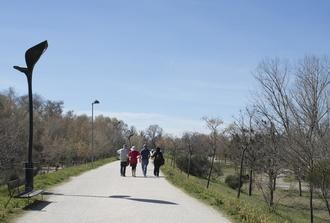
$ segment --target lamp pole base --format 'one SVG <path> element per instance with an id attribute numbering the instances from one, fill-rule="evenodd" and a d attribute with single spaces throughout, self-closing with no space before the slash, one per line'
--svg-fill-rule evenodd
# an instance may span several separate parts
<path id="1" fill-rule="evenodd" d="M 34 171 L 34 167 L 33 163 L 25 163 L 25 191 L 28 192 L 33 190 L 33 183 Z"/>

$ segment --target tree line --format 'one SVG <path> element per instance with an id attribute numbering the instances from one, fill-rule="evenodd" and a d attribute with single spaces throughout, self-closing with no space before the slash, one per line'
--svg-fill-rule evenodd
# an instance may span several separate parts
<path id="1" fill-rule="evenodd" d="M 124 121 L 100 115 L 94 118 L 94 145 L 92 150 L 91 144 L 92 130 L 91 117 L 85 114 L 77 115 L 72 111 L 63 112 L 64 103 L 61 101 L 53 101 L 44 99 L 39 95 L 35 94 L 33 103 L 34 115 L 34 131 L 33 160 L 36 164 L 38 172 L 43 167 L 51 167 L 66 166 L 89 162 L 93 159 L 99 159 L 116 155 L 116 150 L 122 147 L 123 144 L 134 145 L 141 148 L 144 143 L 154 146 L 157 139 L 161 137 L 163 130 L 157 125 L 151 125 L 146 130 L 138 132 L 134 126 L 128 126 Z M 24 175 L 23 168 L 27 158 L 28 130 L 28 95 L 18 96 L 12 88 L 9 89 L 0 93 L 0 184 L 5 182 L 11 177 Z"/>

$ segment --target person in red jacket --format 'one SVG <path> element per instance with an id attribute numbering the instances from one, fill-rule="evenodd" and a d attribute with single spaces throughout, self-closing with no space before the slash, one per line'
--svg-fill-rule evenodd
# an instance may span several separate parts
<path id="1" fill-rule="evenodd" d="M 140 154 L 136 149 L 135 151 L 135 146 L 133 146 L 128 154 L 129 159 L 129 163 L 132 169 L 132 176 L 135 177 L 136 175 L 136 167 L 138 162 L 138 158 Z"/>

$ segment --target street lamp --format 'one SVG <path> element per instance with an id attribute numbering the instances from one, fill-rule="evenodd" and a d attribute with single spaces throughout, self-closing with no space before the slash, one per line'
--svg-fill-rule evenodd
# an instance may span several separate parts
<path id="1" fill-rule="evenodd" d="M 101 103 L 97 100 L 96 99 L 93 103 L 92 101 L 92 136 L 91 145 L 92 149 L 91 147 L 92 151 L 92 165 L 94 161 L 94 144 L 93 146 L 94 142 L 94 104 L 98 104 Z"/>
<path id="2" fill-rule="evenodd" d="M 15 69 L 25 74 L 27 78 L 28 85 L 29 107 L 29 132 L 28 155 L 28 161 L 25 165 L 25 190 L 26 192 L 34 190 L 33 189 L 33 167 L 32 157 L 33 135 L 33 106 L 32 83 L 32 79 L 33 69 L 35 65 L 41 56 L 46 50 L 48 46 L 48 41 L 44 41 L 28 49 L 25 54 L 25 59 L 27 67 L 24 67 L 14 66 L 14 70 Z"/>

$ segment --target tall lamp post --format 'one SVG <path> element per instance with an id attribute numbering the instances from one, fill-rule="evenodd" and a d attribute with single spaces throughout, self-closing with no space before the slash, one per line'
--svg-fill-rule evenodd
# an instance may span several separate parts
<path id="1" fill-rule="evenodd" d="M 94 158 L 94 104 L 97 104 L 101 103 L 97 100 L 93 101 L 95 102 L 92 102 L 92 138 L 91 142 L 92 156 L 92 164 L 93 166 Z"/>
<path id="2" fill-rule="evenodd" d="M 14 66 L 14 70 L 15 69 L 25 74 L 27 78 L 28 86 L 29 108 L 29 132 L 28 155 L 28 160 L 26 164 L 25 162 L 25 191 L 32 191 L 33 189 L 33 165 L 32 158 L 33 136 L 33 106 L 32 83 L 32 79 L 33 69 L 35 65 L 41 56 L 46 50 L 48 46 L 48 44 L 47 40 L 46 40 L 28 49 L 25 54 L 25 59 L 27 67 L 24 67 Z"/>

